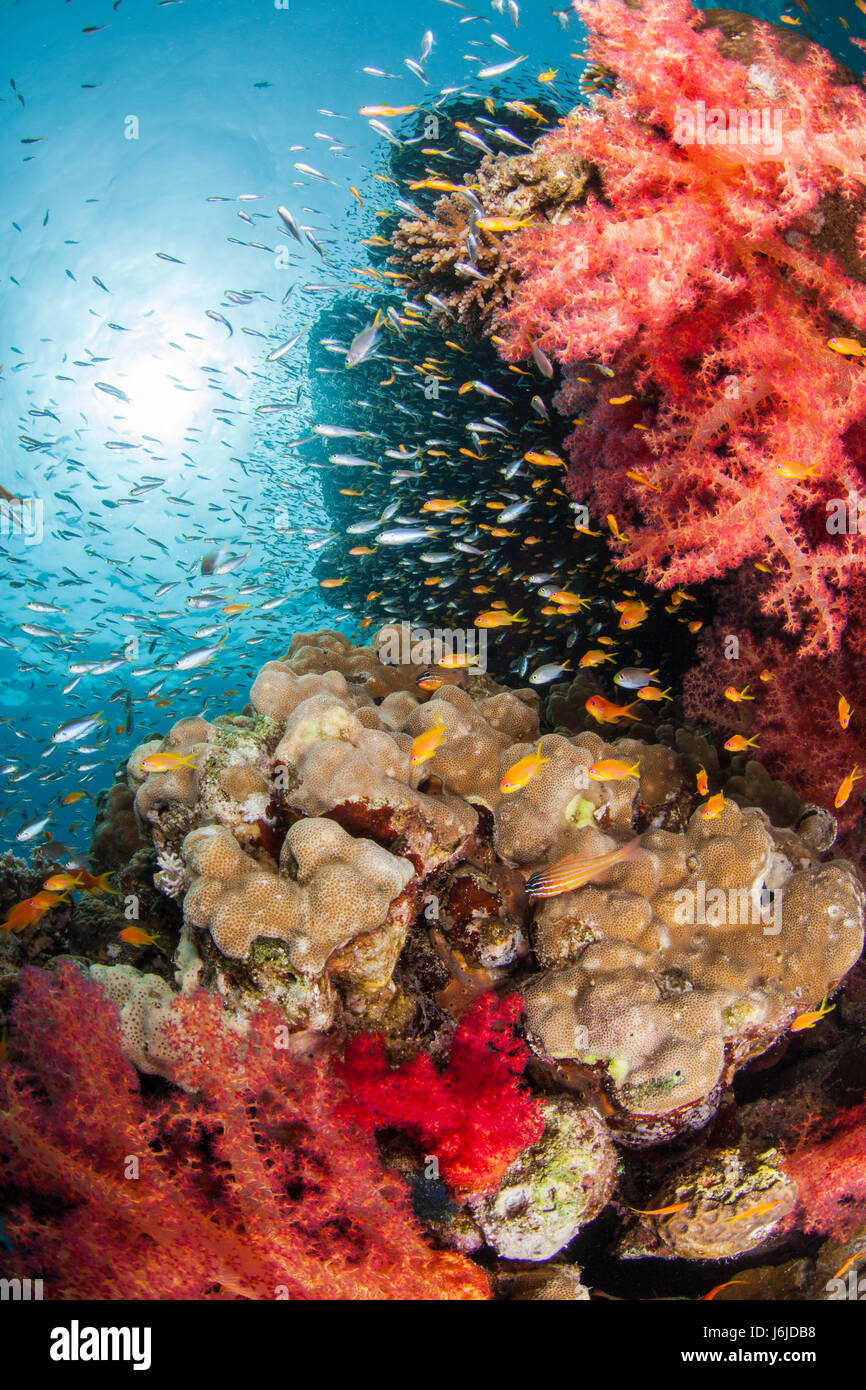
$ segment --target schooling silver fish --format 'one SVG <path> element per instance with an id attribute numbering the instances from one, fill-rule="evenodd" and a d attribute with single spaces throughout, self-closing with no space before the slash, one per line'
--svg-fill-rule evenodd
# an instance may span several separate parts
<path id="1" fill-rule="evenodd" d="M 377 313 L 372 323 L 360 331 L 353 339 L 346 357 L 346 368 L 351 368 L 364 362 L 373 352 L 377 344 L 381 331 L 379 314 Z"/>
<path id="2" fill-rule="evenodd" d="M 658 669 L 650 671 L 644 668 L 623 668 L 613 676 L 614 684 L 626 690 L 636 690 L 651 683 L 658 674 Z"/>
<path id="3" fill-rule="evenodd" d="M 376 538 L 377 544 L 388 545 L 399 545 L 416 543 L 428 539 L 433 533 L 430 529 L 418 527 L 414 528 L 403 528 L 388 530 L 380 533 Z"/>

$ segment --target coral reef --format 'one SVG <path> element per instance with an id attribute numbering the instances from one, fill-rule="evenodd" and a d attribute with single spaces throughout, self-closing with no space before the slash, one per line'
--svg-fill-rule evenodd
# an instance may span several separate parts
<path id="1" fill-rule="evenodd" d="M 0 1252 L 0 1267 L 39 1265 L 58 1297 L 128 1296 L 212 1298 L 490 1296 L 488 1278 L 468 1256 L 495 1263 L 498 1297 L 582 1300 L 588 1291 L 565 1252 L 600 1215 L 621 1263 L 652 1257 L 690 1263 L 751 1258 L 808 1230 L 840 1252 L 864 1220 L 862 1089 L 866 1060 L 849 1033 L 862 1027 L 863 887 L 849 862 L 827 858 L 836 834 L 834 817 L 801 799 L 754 760 L 720 757 L 705 736 L 673 722 L 656 724 L 655 742 L 588 731 L 542 733 L 538 698 L 479 676 L 421 697 L 414 666 L 390 666 L 329 633 L 303 635 L 284 660 L 263 665 L 244 714 L 181 720 L 131 753 L 117 815 L 137 818 L 131 856 L 99 891 L 79 892 L 58 926 L 28 928 L 3 949 L 0 1003 L 9 1013 L 9 1066 L 0 1070 L 0 1199 L 13 1253 Z M 798 1061 L 752 1106 L 735 1102 L 731 1087 L 790 1056 Z M 532 878 L 558 862 L 599 867 L 552 897 L 535 895 Z M 786 1278 L 801 1297 L 820 1276 L 796 1248 Z M 35 891 L 32 869 L 9 860 L 11 891 Z M 694 790 L 699 766 L 725 795 L 715 808 Z M 118 1172 L 118 1152 L 142 1165 L 134 1197 Z M 508 772 L 538 750 L 532 774 L 505 792 Z M 117 937 L 133 900 L 145 939 Z M 810 1029 L 847 975 L 844 992 L 814 1041 Z M 30 958 L 52 969 L 19 969 Z"/>
<path id="2" fill-rule="evenodd" d="M 849 864 L 815 864 L 811 850 L 791 833 L 774 830 L 763 813 L 726 804 L 718 819 L 706 820 L 696 811 L 684 835 L 659 830 L 646 833 L 634 862 L 613 867 L 611 887 L 587 886 L 544 903 L 536 916 L 534 936 L 539 962 L 550 969 L 526 986 L 527 1025 L 542 1057 L 572 1070 L 600 1068 L 623 1135 L 642 1140 L 669 1137 L 684 1125 L 705 1125 L 734 1070 L 767 1049 L 797 1016 L 836 988 L 862 951 L 864 891 Z M 587 828 L 582 852 L 601 853 L 610 843 Z"/>
<path id="3" fill-rule="evenodd" d="M 699 1261 L 734 1258 L 766 1244 L 769 1237 L 784 1225 L 797 1206 L 799 1191 L 779 1150 L 756 1153 L 733 1145 L 705 1153 L 698 1152 L 678 1167 L 650 1202 L 650 1210 L 658 1215 L 643 1215 L 641 1225 L 646 1235 L 630 1234 L 627 1247 L 629 1256 L 650 1254 Z"/>
<path id="4" fill-rule="evenodd" d="M 181 760 L 139 779 L 151 743 L 135 751 L 129 764 L 139 816 L 184 865 L 184 916 L 205 962 L 203 978 L 246 1009 L 262 996 L 280 1004 L 295 1027 L 366 1027 L 440 1048 L 449 1026 L 477 995 L 528 969 L 530 944 L 542 970 L 523 985 L 536 1070 L 607 1105 L 609 1122 L 625 1142 L 653 1142 L 707 1123 L 736 1070 L 769 1048 L 791 1023 L 836 988 L 856 961 L 863 944 L 863 893 L 849 864 L 818 859 L 834 838 L 818 820 L 803 835 L 777 825 L 750 800 L 782 809 L 789 824 L 804 817 L 803 804 L 754 771 L 714 818 L 703 817 L 693 788 L 694 758 L 708 756 L 703 742 L 681 730 L 682 750 L 625 737 L 610 745 L 597 733 L 539 735 L 537 711 L 517 694 L 444 687 L 425 703 L 398 687 L 407 674 L 393 667 L 377 704 L 368 689 L 382 689 L 366 655 L 336 644 L 343 669 L 365 667 L 364 689 L 353 694 L 342 672 L 285 669 L 288 663 L 268 663 L 253 682 L 253 715 L 176 724 L 155 751 Z M 637 830 L 641 847 L 594 882 L 536 903 L 525 895 L 528 877 L 567 857 L 589 861 L 629 843 Z M 267 788 L 253 806 L 224 795 L 226 771 L 252 770 Z M 544 761 L 523 786 L 505 794 L 502 776 L 537 746 Z M 321 669 L 335 651 L 309 635 L 294 650 Z M 590 770 L 614 757 L 638 768 L 634 776 L 593 777 Z M 434 731 L 440 740 L 420 765 L 409 761 L 413 743 Z"/>

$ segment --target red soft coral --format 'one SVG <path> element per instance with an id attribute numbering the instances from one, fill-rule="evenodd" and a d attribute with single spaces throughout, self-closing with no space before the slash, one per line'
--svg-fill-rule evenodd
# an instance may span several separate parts
<path id="1" fill-rule="evenodd" d="M 845 836 L 844 850 L 857 860 L 862 853 L 857 823 L 862 827 L 863 802 L 859 783 L 844 806 L 834 809 L 835 793 L 854 766 L 866 763 L 859 698 L 866 685 L 866 659 L 848 641 L 843 651 L 821 659 L 800 656 L 794 642 L 775 630 L 773 622 L 755 622 L 755 610 L 765 578 L 745 570 L 722 586 L 717 616 L 699 637 L 694 666 L 684 676 L 682 699 L 687 719 L 708 727 L 724 740 L 734 733 L 757 738 L 755 755 L 773 776 L 786 782 L 806 801 L 825 806 L 837 816 Z M 854 710 L 847 729 L 840 727 L 839 696 L 844 693 Z M 734 704 L 723 693 L 732 685 L 739 689 L 748 686 L 750 699 Z"/>
<path id="2" fill-rule="evenodd" d="M 799 1135 L 785 1161 L 786 1172 L 797 1182 L 803 1227 L 807 1231 L 817 1231 L 843 1242 L 861 1227 L 866 1216 L 866 1103 L 856 1107 L 842 1111 L 828 1124 L 808 1127 Z"/>
<path id="3" fill-rule="evenodd" d="M 370 1129 L 391 1126 L 410 1131 L 427 1145 L 439 1162 L 441 1175 L 459 1194 L 493 1189 L 520 1150 L 538 1140 L 544 1127 L 539 1106 L 519 1083 L 529 1051 L 514 1035 L 511 1026 L 521 1012 L 522 1002 L 515 997 L 500 1001 L 487 992 L 463 1016 L 455 1032 L 447 1070 L 439 1073 L 425 1052 L 394 1070 L 387 1064 L 382 1039 L 364 1036 L 349 1041 L 341 1074 L 351 1092 L 353 1118 Z"/>
<path id="4" fill-rule="evenodd" d="M 831 256 L 813 251 L 807 234 L 823 224 L 822 198 L 863 202 L 866 99 L 861 87 L 839 81 L 830 56 L 815 46 L 795 65 L 757 25 L 751 67 L 721 56 L 718 37 L 685 0 L 645 0 L 638 10 L 617 0 L 578 0 L 575 7 L 588 25 L 590 58 L 620 74 L 612 96 L 569 117 L 540 143 L 542 150 L 591 161 L 600 169 L 603 200 L 592 199 L 563 223 L 536 225 L 510 238 L 508 258 L 520 277 L 507 321 L 504 355 L 517 361 L 537 343 L 565 369 L 558 408 L 582 417 L 569 439 L 572 494 L 615 516 L 625 537 L 612 542 L 621 569 L 644 569 L 648 580 L 664 588 L 720 576 L 748 559 L 760 559 L 772 573 L 761 604 L 801 638 L 804 655 L 837 650 L 852 604 L 866 594 L 866 543 L 860 534 L 828 534 L 826 502 L 856 494 L 866 475 L 864 461 L 850 446 L 851 430 L 866 419 L 866 371 L 861 361 L 830 351 L 827 338 L 866 330 L 866 286 L 853 282 Z M 702 105 L 767 121 L 764 144 L 690 142 L 689 120 L 697 123 Z M 810 466 L 813 478 L 782 477 L 774 465 L 790 461 Z M 609 366 L 616 375 L 600 388 L 587 358 Z"/>
<path id="5" fill-rule="evenodd" d="M 273 1008 L 259 1011 L 243 1037 L 227 1028 L 219 1000 L 203 992 L 174 1004 L 178 1087 L 139 1089 L 136 1073 L 121 1055 L 117 1013 L 98 986 L 66 964 L 52 974 L 26 969 L 12 1017 L 9 1063 L 0 1069 L 0 1192 L 10 1250 L 0 1250 L 0 1271 L 11 1276 L 40 1275 L 49 1298 L 318 1299 L 480 1298 L 490 1294 L 486 1276 L 463 1256 L 430 1249 L 413 1219 L 400 1179 L 383 1171 L 372 1142 L 341 1110 L 342 1089 L 326 1056 L 303 1062 L 280 1046 L 280 1016 Z"/>

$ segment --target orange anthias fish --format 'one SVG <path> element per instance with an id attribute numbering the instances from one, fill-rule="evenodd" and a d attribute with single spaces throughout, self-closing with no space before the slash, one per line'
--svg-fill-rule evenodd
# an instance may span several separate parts
<path id="1" fill-rule="evenodd" d="M 725 799 L 722 792 L 718 792 L 708 800 L 701 810 L 701 817 L 704 819 L 715 819 L 720 818 L 725 805 Z"/>
<path id="2" fill-rule="evenodd" d="M 605 661 L 613 662 L 615 660 L 614 656 L 599 649 L 592 649 L 584 654 L 580 659 L 578 663 L 579 667 L 593 667 L 598 665 Z"/>
<path id="3" fill-rule="evenodd" d="M 44 889 L 59 892 L 65 892 L 82 886 L 81 871 L 71 872 L 66 871 L 51 876 L 43 885 Z"/>
<path id="4" fill-rule="evenodd" d="M 848 701 L 843 693 L 839 691 L 838 714 L 839 722 L 842 729 L 847 729 L 849 725 L 852 711 Z"/>
<path id="5" fill-rule="evenodd" d="M 835 808 L 839 809 L 847 803 L 853 789 L 854 784 L 856 780 L 861 780 L 864 774 L 860 774 L 856 764 L 850 773 L 844 778 L 837 791 L 834 801 Z"/>
<path id="6" fill-rule="evenodd" d="M 766 1214 L 781 1205 L 781 1200 L 775 1200 L 766 1202 L 760 1203 L 733 1217 L 727 1219 L 727 1224 L 731 1224 L 737 1221 L 753 1216 Z"/>
<path id="7" fill-rule="evenodd" d="M 61 890 L 80 889 L 90 892 L 96 892 L 117 893 L 116 889 L 111 886 L 108 881 L 114 871 L 106 871 L 98 875 L 93 875 L 86 869 L 82 868 L 73 872 L 64 872 L 54 875 L 45 882 L 44 887 L 53 891 Z"/>
<path id="8" fill-rule="evenodd" d="M 500 791 L 504 794 L 512 793 L 523 788 L 538 771 L 543 764 L 549 762 L 550 758 L 542 757 L 540 753 L 542 739 L 538 745 L 535 753 L 526 756 L 519 760 L 506 770 L 500 784 Z"/>
<path id="9" fill-rule="evenodd" d="M 625 600 L 614 605 L 615 609 L 621 613 L 619 627 L 623 630 L 630 630 L 642 624 L 647 618 L 649 611 L 648 606 L 640 600 Z"/>
<path id="10" fill-rule="evenodd" d="M 744 1284 L 748 1281 L 740 1280 L 731 1280 L 719 1285 L 715 1286 L 706 1294 L 702 1296 L 702 1301 L 712 1301 L 718 1293 L 728 1287 L 739 1284 Z"/>
<path id="11" fill-rule="evenodd" d="M 672 700 L 671 690 L 672 686 L 662 690 L 654 685 L 647 685 L 639 688 L 636 693 L 639 700 L 651 702 L 657 702 L 665 700 Z"/>
<path id="12" fill-rule="evenodd" d="M 828 1004 L 826 995 L 816 1010 L 808 1011 L 797 1016 L 793 1021 L 790 1027 L 791 1032 L 802 1031 L 813 1027 L 831 1011 L 835 1008 L 835 1005 Z"/>
<path id="13" fill-rule="evenodd" d="M 624 706 L 616 704 L 599 695 L 594 695 L 585 701 L 585 709 L 600 723 L 605 724 L 609 723 L 614 724 L 626 719 L 635 720 L 640 716 L 631 713 L 637 706 L 637 702 Z"/>
<path id="14" fill-rule="evenodd" d="M 67 901 L 67 894 L 61 892 L 51 891 L 44 888 L 27 900 L 32 905 L 46 911 L 55 906 L 61 902 Z"/>
<path id="15" fill-rule="evenodd" d="M 626 760 L 606 759 L 592 765 L 588 769 L 588 776 L 592 779 L 597 781 L 624 780 L 630 778 L 638 779 L 640 775 L 638 761 L 631 766 Z"/>
<path id="16" fill-rule="evenodd" d="M 194 768 L 196 764 L 197 754 L 188 753 L 184 754 L 173 751 L 164 751 L 151 754 L 142 759 L 139 764 L 140 770 L 148 774 L 155 773 L 161 773 L 174 770 L 182 766 Z"/>
<path id="17" fill-rule="evenodd" d="M 444 513 L 457 510 L 466 510 L 466 502 L 457 499 L 435 498 L 429 500 L 423 504 L 421 510 L 427 512 Z"/>
<path id="18" fill-rule="evenodd" d="M 696 784 L 698 793 L 703 796 L 707 796 L 709 793 L 708 776 L 705 768 L 701 764 L 696 775 Z"/>
<path id="19" fill-rule="evenodd" d="M 565 462 L 557 455 L 551 451 L 530 451 L 524 454 L 524 459 L 532 464 L 536 466 L 549 467 L 560 467 L 567 469 Z"/>
<path id="20" fill-rule="evenodd" d="M 12 931 L 16 932 L 38 920 L 43 914 L 44 910 L 33 904 L 28 900 L 24 900 L 11 907 L 4 921 L 0 924 L 0 928 L 4 933 L 4 941 Z"/>
<path id="21" fill-rule="evenodd" d="M 750 686 L 747 684 L 740 692 L 733 686 L 728 686 L 724 692 L 724 698 L 734 703 L 739 703 L 745 700 L 753 700 L 756 698 L 745 693 L 749 690 Z"/>
<path id="22" fill-rule="evenodd" d="M 432 758 L 441 743 L 446 731 L 445 726 L 441 724 L 438 709 L 435 716 L 435 724 L 414 739 L 410 751 L 409 760 L 411 765 L 416 766 Z"/>
<path id="23" fill-rule="evenodd" d="M 833 1277 L 838 1278 L 842 1276 L 856 1262 L 863 1257 L 863 1252 L 857 1252 L 846 1260 Z"/>
<path id="24" fill-rule="evenodd" d="M 797 481 L 814 478 L 818 468 L 818 464 L 806 464 L 795 461 L 781 461 L 774 466 L 774 471 L 780 476 L 788 480 Z"/>
<path id="25" fill-rule="evenodd" d="M 479 657 L 457 652 L 452 652 L 443 654 L 436 664 L 441 667 L 447 669 L 461 669 L 478 664 L 480 659 Z"/>
<path id="26" fill-rule="evenodd" d="M 548 595 L 551 601 L 559 606 L 577 609 L 590 606 L 592 601 L 568 590 L 556 590 Z"/>
<path id="27" fill-rule="evenodd" d="M 530 217 L 526 218 L 519 218 L 511 216 L 484 216 L 476 219 L 475 226 L 481 230 L 493 233 L 504 233 L 532 225 L 534 219 Z"/>
<path id="28" fill-rule="evenodd" d="M 64 807 L 75 804 L 79 800 L 84 798 L 87 794 L 82 791 L 68 793 L 61 801 L 60 805 Z"/>
<path id="29" fill-rule="evenodd" d="M 65 894 L 47 891 L 43 889 L 32 897 L 21 901 L 10 908 L 5 920 L 0 923 L 0 929 L 4 934 L 4 941 L 12 931 L 18 932 L 40 920 L 52 907 L 67 900 Z"/>
<path id="30" fill-rule="evenodd" d="M 142 927 L 133 925 L 123 929 L 118 933 L 118 937 L 125 942 L 134 946 L 157 945 L 157 938 L 145 931 Z"/>
<path id="31" fill-rule="evenodd" d="M 730 752 L 741 752 L 748 748 L 758 748 L 757 735 L 747 740 L 741 735 L 737 734 L 730 737 L 723 745 L 725 749 Z"/>
<path id="32" fill-rule="evenodd" d="M 384 105 L 368 105 L 359 109 L 359 114 L 365 117 L 382 118 L 390 118 L 413 113 L 418 108 L 413 105 L 396 106 Z"/>
<path id="33" fill-rule="evenodd" d="M 532 875 L 527 882 L 526 889 L 529 896 L 537 898 L 553 897 L 577 889 L 607 869 L 632 858 L 642 838 L 638 836 L 627 844 L 609 853 L 588 859 L 575 855 L 569 856 Z"/>
<path id="34" fill-rule="evenodd" d="M 490 609 L 480 614 L 474 621 L 474 626 L 485 629 L 491 629 L 509 626 L 513 624 L 527 622 L 526 618 L 521 617 L 522 609 L 513 614 L 506 610 Z"/>
<path id="35" fill-rule="evenodd" d="M 832 350 L 842 355 L 851 356 L 866 356 L 866 348 L 856 340 L 850 338 L 840 337 L 835 337 L 828 340 L 827 345 Z"/>

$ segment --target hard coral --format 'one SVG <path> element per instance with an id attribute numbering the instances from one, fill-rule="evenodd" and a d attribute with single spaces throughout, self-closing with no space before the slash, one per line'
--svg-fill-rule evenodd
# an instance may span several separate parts
<path id="1" fill-rule="evenodd" d="M 131 1065 L 121 1056 L 117 1013 L 100 987 L 67 964 L 52 974 L 25 970 L 13 1017 L 9 1064 L 0 1069 L 0 1180 L 7 1240 L 0 1245 L 0 1271 L 13 1277 L 38 1272 L 53 1299 L 268 1299 L 487 1298 L 487 1277 L 463 1256 L 429 1249 L 415 1223 L 400 1181 L 382 1170 L 372 1143 L 341 1111 L 341 1086 L 325 1058 L 303 1061 L 273 1043 L 280 1016 L 263 1011 L 243 1039 L 223 1026 L 218 1000 L 202 994 L 175 1003 L 176 1090 L 142 1093 Z"/>
<path id="2" fill-rule="evenodd" d="M 536 916 L 534 939 L 539 962 L 549 969 L 526 984 L 527 1027 L 538 1053 L 566 1077 L 598 1073 L 616 1112 L 611 1122 L 632 1142 L 654 1141 L 708 1121 L 735 1069 L 766 1050 L 800 1012 L 815 1006 L 852 968 L 863 947 L 864 891 L 849 864 L 816 864 L 810 849 L 790 832 L 774 831 L 762 811 L 740 809 L 728 802 L 718 820 L 706 820 L 696 811 L 684 835 L 657 829 L 644 835 L 638 857 L 607 872 L 607 884 L 591 884 L 545 902 Z M 599 852 L 598 832 L 588 829 L 586 852 Z M 772 895 L 772 912 L 760 907 L 762 893 Z"/>
<path id="3" fill-rule="evenodd" d="M 368 840 L 354 839 L 332 820 L 309 817 L 290 827 L 281 851 L 281 874 L 275 874 L 246 856 L 227 828 L 210 826 L 194 831 L 184 841 L 183 852 L 192 880 L 184 901 L 184 917 L 196 927 L 208 929 L 222 955 L 244 960 L 258 936 L 284 941 L 292 968 L 299 974 L 316 975 L 322 972 L 329 957 L 359 934 L 384 928 L 392 905 L 413 876 L 411 865 Z"/>
<path id="4" fill-rule="evenodd" d="M 469 1207 L 489 1246 L 505 1259 L 545 1261 L 567 1246 L 576 1234 L 603 1209 L 612 1195 L 617 1167 L 616 1149 L 602 1120 L 590 1106 L 579 1106 L 565 1096 L 542 1100 L 544 1131 L 536 1142 L 523 1149 L 505 1172 L 496 1191 L 470 1201 Z"/>
<path id="5" fill-rule="evenodd" d="M 195 977 L 245 1013 L 262 997 L 279 1006 L 291 1030 L 377 1030 L 404 1056 L 423 1044 L 438 1058 L 450 1028 L 477 997 L 530 970 L 530 942 L 543 971 L 526 984 L 530 1026 L 547 1083 L 569 1086 L 577 1078 L 610 1113 L 610 1123 L 639 1142 L 697 1126 L 710 1117 L 735 1070 L 783 1034 L 796 1013 L 812 1008 L 851 968 L 862 946 L 862 901 L 849 864 L 817 862 L 832 842 L 832 818 L 813 815 L 808 837 L 785 830 L 805 810 L 768 779 L 741 777 L 743 799 L 794 813 L 777 824 L 758 807 L 740 811 L 728 795 L 721 819 L 702 819 L 695 811 L 694 773 L 703 761 L 717 791 L 726 775 L 706 741 L 681 730 L 677 749 L 628 737 L 609 744 L 596 732 L 542 735 L 540 769 L 516 792 L 501 791 L 504 774 L 539 745 L 536 701 L 476 679 L 471 688 L 446 687 L 424 702 L 410 692 L 406 668 L 372 667 L 371 648 L 358 649 L 325 633 L 303 639 L 286 661 L 265 665 L 254 683 L 254 714 L 180 721 L 157 746 L 162 753 L 191 751 L 194 768 L 152 773 L 142 782 L 141 749 L 129 761 L 137 802 L 161 855 L 160 885 L 185 890 L 186 947 L 195 955 Z M 642 849 L 585 887 L 537 902 L 526 896 L 527 877 L 563 857 L 595 858 L 642 834 Z M 679 891 L 698 895 L 723 889 L 746 920 L 694 922 L 676 916 Z M 757 900 L 762 889 L 780 895 L 782 936 L 766 931 Z M 597 781 L 589 768 L 610 758 L 637 765 L 635 775 Z M 425 763 L 410 762 L 413 740 L 438 725 L 442 738 Z M 268 788 L 256 820 L 237 798 L 255 778 Z"/>
<path id="6" fill-rule="evenodd" d="M 479 338 L 497 328 L 512 296 L 516 273 L 502 250 L 508 244 L 502 233 L 476 226 L 479 218 L 522 219 L 536 217 L 555 223 L 567 217 L 569 208 L 583 200 L 592 171 L 590 166 L 575 161 L 567 154 L 537 144 L 529 153 L 515 156 L 485 156 L 474 176 L 477 181 L 466 194 L 452 193 L 436 201 L 433 216 L 425 213 L 402 219 L 393 234 L 394 262 L 411 269 L 422 289 L 432 293 L 470 335 Z M 469 264 L 479 273 L 474 276 L 462 268 Z"/>
<path id="7" fill-rule="evenodd" d="M 617 518 L 623 537 L 613 542 L 617 564 L 665 588 L 718 576 L 752 558 L 772 571 L 761 605 L 800 637 L 805 654 L 837 650 L 853 604 L 862 609 L 866 588 L 866 541 L 857 533 L 828 534 L 826 502 L 855 496 L 866 475 L 861 429 L 866 418 L 866 378 L 859 360 L 828 350 L 828 338 L 866 331 L 866 286 L 851 279 L 837 258 L 809 239 L 823 227 L 827 200 L 843 201 L 861 220 L 865 209 L 866 98 L 860 85 L 842 82 L 830 56 L 813 47 L 801 63 L 789 61 L 766 30 L 754 25 L 751 66 L 726 58 L 687 0 L 645 0 L 638 8 L 613 0 L 578 0 L 576 7 L 588 27 L 590 58 L 617 71 L 617 87 L 591 109 L 579 108 L 540 143 L 548 154 L 598 166 L 603 191 L 558 226 L 539 222 L 510 238 L 507 258 L 519 278 L 507 319 L 505 356 L 518 361 L 536 344 L 565 368 L 558 408 L 585 417 L 569 438 L 571 492 Z M 775 467 L 793 461 L 814 470 L 809 477 L 784 476 Z M 614 377 L 600 385 L 585 359 L 604 364 Z M 855 252 L 853 263 L 862 282 L 866 268 Z"/>

